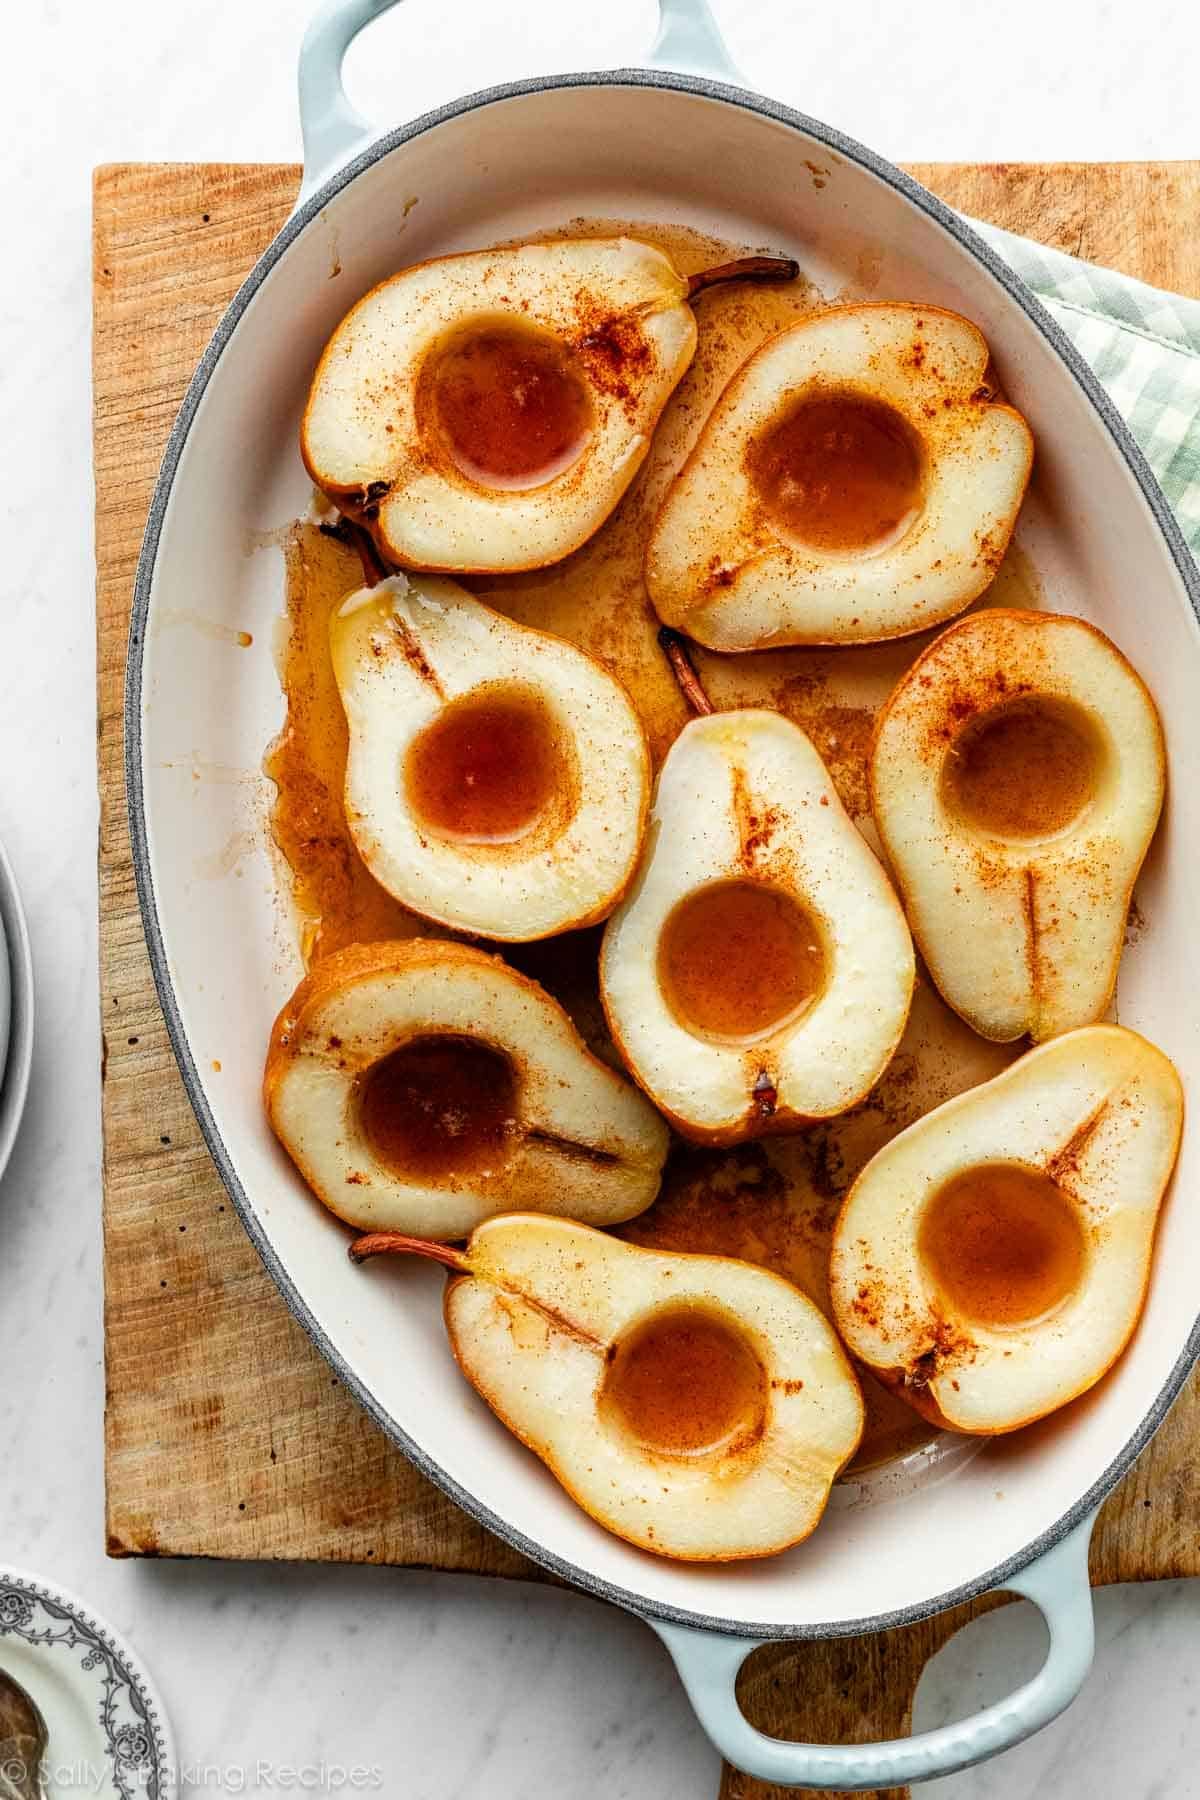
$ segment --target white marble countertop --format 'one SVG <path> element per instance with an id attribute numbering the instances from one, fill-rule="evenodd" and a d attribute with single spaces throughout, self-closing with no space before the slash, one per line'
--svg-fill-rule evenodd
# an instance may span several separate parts
<path id="1" fill-rule="evenodd" d="M 197 1793 L 272 1792 L 277 1765 L 311 1760 L 376 1765 L 391 1800 L 592 1800 L 699 1800 L 716 1794 L 718 1767 L 654 1638 L 634 1620 L 570 1594 L 480 1580 L 369 1569 L 107 1562 L 103 1550 L 101 1431 L 102 1406 L 91 488 L 89 450 L 89 169 L 106 159 L 295 159 L 294 59 L 309 0 L 110 0 L 94 7 L 35 0 L 8 13 L 3 123 L 8 252 L 3 260 L 0 489 L 8 548 L 0 566 L 0 827 L 25 893 L 37 967 L 38 1036 L 32 1105 L 0 1198 L 0 1561 L 73 1587 L 133 1638 L 160 1684 Z M 1122 8 L 1093 0 L 925 0 L 920 7 L 856 0 L 834 7 L 716 0 L 734 53 L 752 82 L 901 158 L 1126 158 L 1194 156 L 1200 27 L 1193 0 L 1147 0 Z M 1194 1653 L 1200 1586 L 1174 1583 L 1100 1592 L 1098 1668 L 1071 1714 L 1008 1758 L 930 1789 L 960 1800 L 1043 1794 L 1173 1800 L 1200 1794 L 1200 1735 Z M 532 0 L 500 13 L 478 0 L 409 0 L 352 59 L 350 83 L 366 110 L 394 122 L 467 89 L 533 72 L 635 61 L 653 33 L 652 0 L 607 0 L 602 8 Z M 1021 1607 L 963 1633 L 928 1672 L 919 1697 L 919 1722 L 932 1723 L 1002 1690 L 1038 1655 L 1039 1627 Z"/>

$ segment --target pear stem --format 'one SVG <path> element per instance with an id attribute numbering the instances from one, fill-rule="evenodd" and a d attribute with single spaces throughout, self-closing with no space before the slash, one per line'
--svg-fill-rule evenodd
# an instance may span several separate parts
<path id="1" fill-rule="evenodd" d="M 469 1273 L 469 1263 L 466 1253 L 445 1244 L 389 1231 L 382 1231 L 363 1235 L 355 1239 L 347 1250 L 352 1263 L 359 1264 L 378 1254 L 397 1253 L 411 1253 L 439 1262 L 458 1273 Z"/>
<path id="2" fill-rule="evenodd" d="M 747 256 L 688 276 L 687 297 L 689 301 L 707 288 L 726 281 L 784 282 L 796 279 L 800 273 L 800 266 L 794 259 L 762 256 Z"/>
<path id="3" fill-rule="evenodd" d="M 373 587 L 386 579 L 389 573 L 379 554 L 373 539 L 367 530 L 344 514 L 339 514 L 336 523 L 322 523 L 319 528 L 322 534 L 336 539 L 356 551 L 359 557 L 366 587 Z"/>
<path id="4" fill-rule="evenodd" d="M 684 699 L 697 716 L 710 716 L 717 710 L 710 701 L 693 664 L 683 636 L 668 626 L 659 629 L 659 642 L 666 656 Z"/>

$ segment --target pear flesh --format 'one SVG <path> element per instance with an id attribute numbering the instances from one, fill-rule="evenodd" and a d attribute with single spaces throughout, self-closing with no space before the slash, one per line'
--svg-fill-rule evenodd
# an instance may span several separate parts
<path id="1" fill-rule="evenodd" d="M 1166 781 L 1163 736 L 1153 701 L 1136 672 L 1101 631 L 1067 615 L 988 609 L 948 629 L 912 666 L 878 716 L 869 767 L 873 813 L 919 948 L 944 999 L 984 1036 L 1002 1042 L 1027 1034 L 1041 1041 L 1103 1016 L 1113 992 L 1132 888 L 1158 820 Z"/>
<path id="2" fill-rule="evenodd" d="M 620 500 L 647 454 L 657 418 L 694 355 L 697 327 L 687 302 L 688 284 L 662 252 L 634 240 L 619 238 L 534 243 L 443 258 L 408 268 L 369 292 L 337 327 L 317 367 L 302 426 L 301 451 L 312 478 L 337 506 L 370 524 L 384 555 L 397 566 L 455 572 L 494 572 L 538 568 L 561 559 L 592 535 Z M 445 352 L 496 333 L 527 333 L 539 344 L 559 347 L 570 383 L 584 396 L 591 423 L 575 458 L 529 487 L 489 486 L 450 459 L 428 400 L 428 372 Z"/>
<path id="3" fill-rule="evenodd" d="M 631 878 L 641 844 L 649 802 L 650 766 L 643 727 L 624 689 L 597 662 L 563 640 L 509 621 L 445 578 L 400 574 L 350 596 L 330 621 L 333 668 L 350 732 L 345 781 L 345 818 L 363 861 L 383 887 L 413 910 L 444 925 L 502 941 L 530 941 L 596 921 L 610 912 Z M 518 769 L 499 772 L 531 809 L 512 830 L 471 835 L 457 831 L 453 793 L 442 821 L 421 816 L 421 797 L 404 775 L 428 734 L 453 709 L 498 700 L 535 708 L 546 733 L 544 793 L 534 794 Z"/>
<path id="4" fill-rule="evenodd" d="M 774 1554 L 806 1538 L 821 1518 L 833 1480 L 855 1451 L 864 1425 L 860 1389 L 834 1332 L 818 1308 L 782 1277 L 730 1258 L 645 1251 L 567 1220 L 514 1216 L 489 1221 L 474 1234 L 462 1264 L 465 1274 L 448 1285 L 444 1312 L 453 1348 L 464 1373 L 511 1431 L 543 1460 L 576 1501 L 604 1527 L 642 1548 L 677 1559 L 720 1561 Z M 754 1393 L 731 1413 L 727 1433 L 714 1423 L 711 1394 L 697 1396 L 676 1386 L 687 1367 L 659 1361 L 649 1416 L 624 1411 L 615 1401 L 625 1345 L 666 1325 L 668 1334 L 682 1320 L 683 1328 L 722 1335 L 753 1372 Z M 700 1401 L 702 1443 L 667 1448 L 654 1434 L 672 1437 Z"/>
<path id="5" fill-rule="evenodd" d="M 828 309 L 773 336 L 738 371 L 717 402 L 660 511 L 646 550 L 647 589 L 660 618 L 710 648 L 731 652 L 788 644 L 867 643 L 916 633 L 958 614 L 991 583 L 1011 535 L 1032 466 L 1032 438 L 1025 420 L 1009 406 L 995 403 L 985 380 L 989 349 L 974 324 L 942 309 L 891 303 Z M 834 513 L 871 505 L 872 483 L 887 479 L 899 492 L 892 515 L 861 518 L 866 538 L 829 541 Z M 775 441 L 784 446 L 772 489 L 763 489 L 759 452 Z M 820 423 L 803 453 L 776 433 L 802 427 L 806 407 Z M 769 496 L 803 511 L 810 523 L 796 534 Z"/>
<path id="6" fill-rule="evenodd" d="M 844 810 L 823 761 L 802 729 L 775 713 L 746 709 L 693 719 L 676 739 L 660 772 L 643 861 L 629 893 L 607 926 L 601 956 L 602 995 L 612 1034 L 632 1075 L 684 1136 L 724 1145 L 839 1114 L 862 1099 L 886 1067 L 904 1030 L 915 980 L 915 957 L 904 916 L 882 868 Z M 664 991 L 661 950 L 673 911 L 682 900 L 725 882 L 738 882 L 802 903 L 815 924 L 823 970 L 810 1004 L 744 1040 L 722 1041 L 680 1017 Z M 730 958 L 733 945 L 712 944 L 714 965 Z"/>
<path id="7" fill-rule="evenodd" d="M 481 1219 L 513 1209 L 553 1211 L 605 1226 L 627 1220 L 646 1208 L 657 1193 L 668 1144 L 667 1128 L 636 1089 L 589 1053 L 564 1010 L 538 985 L 482 951 L 454 943 L 417 939 L 352 947 L 317 963 L 280 1014 L 273 1031 L 264 1078 L 264 1100 L 273 1129 L 315 1194 L 332 1211 L 361 1230 L 394 1230 L 442 1240 L 462 1239 Z M 466 1094 L 421 1088 L 421 1063 L 402 1095 L 402 1104 L 435 1134 L 432 1152 L 412 1159 L 382 1154 L 368 1127 L 364 1103 L 373 1073 L 399 1050 L 432 1047 L 426 1065 L 437 1071 L 439 1053 L 451 1060 L 466 1045 Z M 502 1070 L 505 1087 L 490 1111 L 488 1135 L 474 1158 L 461 1154 L 476 1109 L 488 1106 L 488 1096 L 470 1093 L 471 1071 L 480 1060 Z"/>
<path id="8" fill-rule="evenodd" d="M 1158 1211 L 1179 1150 L 1183 1103 L 1179 1077 L 1165 1054 L 1121 1026 L 1098 1025 L 1077 1029 L 1033 1050 L 995 1078 L 947 1102 L 900 1133 L 873 1158 L 852 1186 L 835 1229 L 830 1275 L 834 1320 L 850 1353 L 932 1420 L 961 1432 L 991 1434 L 1015 1430 L 1066 1404 L 1097 1382 L 1125 1348 L 1143 1306 Z M 980 1315 L 973 1296 L 983 1282 L 1018 1294 L 1053 1273 L 1037 1264 L 1056 1247 L 1050 1220 L 1032 1214 L 1022 1222 L 1023 1239 L 1008 1236 L 1004 1212 L 961 1246 L 963 1285 L 950 1289 L 925 1254 L 925 1223 L 951 1183 L 987 1182 L 997 1168 L 1038 1184 L 1047 1201 L 1072 1212 L 1078 1251 L 1055 1304 L 1023 1319 L 1012 1305 L 1002 1322 Z"/>

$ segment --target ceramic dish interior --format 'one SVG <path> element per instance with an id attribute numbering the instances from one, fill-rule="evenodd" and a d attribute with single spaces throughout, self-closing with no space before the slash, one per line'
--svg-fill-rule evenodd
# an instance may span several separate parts
<path id="1" fill-rule="evenodd" d="M 282 714 L 270 639 L 282 592 L 279 551 L 263 536 L 303 512 L 311 494 L 295 446 L 308 375 L 333 324 L 367 287 L 406 262 L 555 229 L 578 217 L 663 220 L 794 255 L 825 296 L 869 278 L 874 298 L 921 299 L 960 310 L 984 327 L 1009 395 L 1035 426 L 1038 470 L 1018 531 L 1049 606 L 1094 620 L 1135 659 L 1161 707 L 1176 771 L 1200 757 L 1200 642 L 1181 555 L 1137 470 L 1038 317 L 956 231 L 948 214 L 836 134 L 744 94 L 676 78 L 628 74 L 527 84 L 463 102 L 384 140 L 303 210 L 253 276 L 203 365 L 170 450 L 142 564 L 133 636 L 128 739 L 136 853 L 160 990 L 197 1110 L 222 1173 L 286 1296 L 360 1399 L 430 1474 L 494 1529 L 576 1583 L 659 1615 L 764 1635 L 824 1635 L 916 1616 L 992 1585 L 1081 1517 L 1149 1433 L 1190 1363 L 1195 1315 L 1195 1143 L 1188 1141 L 1163 1222 L 1145 1319 L 1129 1352 L 1102 1387 L 1044 1425 L 898 1480 L 843 1489 L 815 1538 L 784 1557 L 724 1568 L 675 1565 L 641 1554 L 600 1529 L 501 1427 L 457 1373 L 442 1336 L 440 1275 L 426 1268 L 392 1267 L 367 1281 L 346 1262 L 344 1230 L 312 1200 L 268 1132 L 258 1088 L 269 1024 L 300 970 L 266 837 L 262 753 Z M 1118 1014 L 1164 1047 L 1190 1086 L 1200 1072 L 1200 1022 L 1191 1003 L 1200 967 L 1184 847 L 1200 831 L 1200 792 L 1181 781 L 1138 890 L 1147 931 L 1127 952 Z M 569 175 L 546 147 L 570 141 Z"/>

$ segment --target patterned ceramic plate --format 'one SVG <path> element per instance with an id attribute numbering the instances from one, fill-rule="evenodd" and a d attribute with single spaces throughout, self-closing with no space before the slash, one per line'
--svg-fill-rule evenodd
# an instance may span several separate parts
<path id="1" fill-rule="evenodd" d="M 162 1701 L 133 1654 L 105 1623 L 74 1599 L 30 1577 L 0 1569 L 0 1668 L 21 1685 L 40 1711 L 46 1725 L 48 1742 L 41 1773 L 46 1800 L 75 1800 L 84 1795 L 101 1800 L 176 1800 L 176 1763 Z M 20 1791 L 20 1770 L 5 1768 L 0 1746 L 0 1794 L 6 1783 Z"/>

